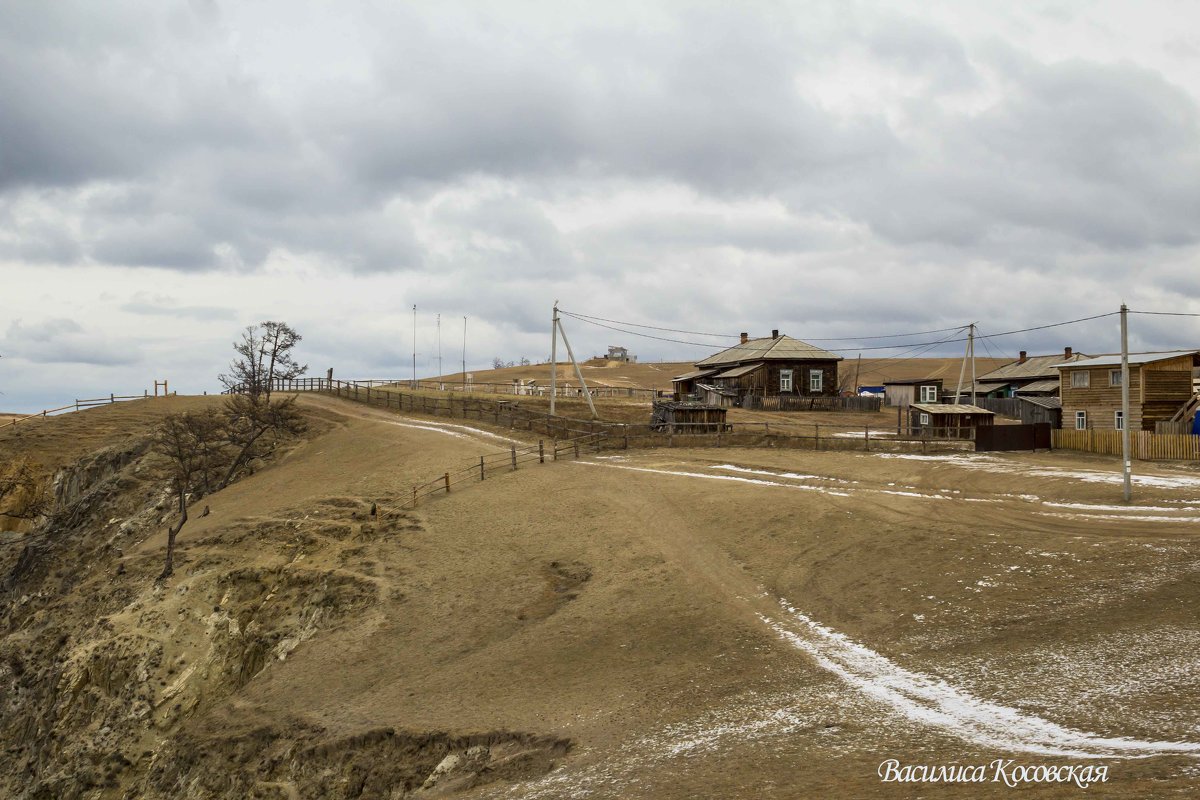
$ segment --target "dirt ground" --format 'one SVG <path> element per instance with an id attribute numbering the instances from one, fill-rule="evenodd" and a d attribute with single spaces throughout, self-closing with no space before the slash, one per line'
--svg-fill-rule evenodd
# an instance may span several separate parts
<path id="1" fill-rule="evenodd" d="M 1057 453 L 930 456 L 742 449 L 609 452 L 518 469 L 428 500 L 415 511 L 368 519 L 366 507 L 395 508 L 411 486 L 509 444 L 510 431 L 382 411 L 323 396 L 300 401 L 329 425 L 280 462 L 210 497 L 211 515 L 191 521 L 179 536 L 179 576 L 164 593 L 149 586 L 164 546 L 157 534 L 123 548 L 119 578 L 109 567 L 84 586 L 94 593 L 124 591 L 77 646 L 92 648 L 114 632 L 145 637 L 175 667 L 147 701 L 156 724 L 119 748 L 134 762 L 121 780 L 164 798 L 181 786 L 229 787 L 239 771 L 254 771 L 255 797 L 317 797 L 347 791 L 334 777 L 365 768 L 352 755 L 370 753 L 376 777 L 385 764 L 433 774 L 424 749 L 485 741 L 488 767 L 429 789 L 471 798 L 1007 797 L 1004 783 L 899 785 L 881 782 L 876 770 L 887 758 L 910 764 L 1105 765 L 1109 779 L 1084 790 L 1072 784 L 1024 788 L 1037 797 L 1193 797 L 1200 786 L 1200 555 L 1200 471 L 1139 464 L 1134 505 L 1121 504 L 1117 461 Z M 230 619 L 279 631 L 263 658 L 214 661 Z M 19 447 L 67 452 L 92 445 L 55 437 L 49 425 L 39 441 L 23 435 Z M 305 760 L 269 749 L 289 740 L 303 742 Z M 401 750 L 377 749 L 403 736 Z M 199 796 L 235 796 L 230 788 Z"/>

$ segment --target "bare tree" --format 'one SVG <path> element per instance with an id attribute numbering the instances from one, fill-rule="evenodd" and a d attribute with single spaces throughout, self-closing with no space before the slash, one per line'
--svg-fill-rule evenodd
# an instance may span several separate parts
<path id="1" fill-rule="evenodd" d="M 154 451 L 164 458 L 172 492 L 177 499 L 179 518 L 168 530 L 167 548 L 164 569 L 157 580 L 162 581 L 172 575 L 176 537 L 188 520 L 187 502 L 206 493 L 216 486 L 230 459 L 230 451 L 227 419 L 214 408 L 200 412 L 186 412 L 167 416 L 155 434 Z"/>
<path id="2" fill-rule="evenodd" d="M 271 401 L 264 396 L 233 394 L 225 403 L 224 414 L 227 424 L 227 437 L 232 453 L 223 477 L 217 485 L 218 489 L 227 486 L 250 460 L 278 442 L 282 437 L 303 432 L 305 425 L 294 395 L 281 400 Z"/>
<path id="3" fill-rule="evenodd" d="M 237 357 L 231 362 L 229 373 L 218 376 L 222 383 L 232 393 L 242 393 L 255 397 L 264 396 L 269 399 L 276 380 L 291 380 L 304 374 L 308 366 L 297 363 L 291 351 L 302 338 L 296 331 L 284 322 L 266 321 L 258 325 L 247 326 L 242 333 L 241 339 L 233 344 Z"/>

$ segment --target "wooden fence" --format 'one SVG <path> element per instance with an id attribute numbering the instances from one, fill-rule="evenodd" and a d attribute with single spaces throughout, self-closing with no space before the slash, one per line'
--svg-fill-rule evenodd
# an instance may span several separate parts
<path id="1" fill-rule="evenodd" d="M 1200 436 L 1181 434 L 1162 434 L 1146 431 L 1130 431 L 1131 453 L 1135 460 L 1177 460 L 1200 461 Z M 1118 456 L 1122 456 L 1122 432 L 1114 430 L 1085 430 L 1061 429 L 1052 431 L 1052 444 L 1055 449 L 1064 449 Z"/>
<path id="2" fill-rule="evenodd" d="M 997 398 L 977 397 L 973 404 L 977 406 L 1001 415 L 1013 418 L 1021 418 L 1023 402 L 1017 397 Z M 963 403 L 971 403 L 969 392 L 963 399 Z"/>
<path id="3" fill-rule="evenodd" d="M 598 452 L 601 448 L 602 434 L 589 434 L 562 441 L 552 441 L 548 450 L 544 441 L 522 447 L 512 446 L 507 450 L 480 455 L 478 461 L 453 471 L 446 471 L 440 476 L 424 484 L 412 486 L 411 497 L 392 509 L 378 509 L 381 516 L 399 510 L 416 508 L 422 499 L 438 494 L 449 494 L 453 487 L 465 483 L 475 483 L 485 481 L 489 473 L 516 471 L 523 464 L 535 463 L 544 464 L 548 455 L 552 462 L 564 458 L 578 458 L 584 452 Z"/>
<path id="4" fill-rule="evenodd" d="M 421 380 L 415 382 L 410 379 L 377 379 L 340 380 L 339 382 L 365 388 L 393 387 L 399 389 L 441 392 L 495 394 L 538 397 L 550 397 L 550 388 L 548 384 L 522 385 L 511 383 L 452 382 Z M 594 398 L 630 398 L 649 401 L 659 397 L 670 396 L 671 391 L 629 387 L 589 386 L 589 390 Z M 330 381 L 325 378 L 313 377 L 296 379 L 290 381 L 278 379 L 273 383 L 272 391 L 320 391 L 329 387 Z M 582 398 L 584 393 L 577 385 L 568 385 L 565 379 L 558 381 L 555 392 L 555 397 Z"/>
<path id="5" fill-rule="evenodd" d="M 882 397 L 852 396 L 848 397 L 834 396 L 773 396 L 747 395 L 743 400 L 743 408 L 750 410 L 783 411 L 833 411 L 856 412 L 877 412 L 881 410 L 883 401 Z"/>
<path id="6" fill-rule="evenodd" d="M 632 424 L 568 418 L 519 406 L 519 401 L 460 395 L 433 396 L 408 392 L 392 385 L 371 387 L 364 382 L 315 379 L 281 384 L 277 392 L 318 392 L 397 411 L 486 422 L 558 440 L 567 440 L 589 435 L 603 434 L 601 446 L 607 449 L 625 449 L 643 447 L 699 447 L 748 446 L 794 449 L 911 452 L 938 452 L 972 450 L 973 442 L 969 440 L 950 441 L 953 429 L 925 429 L 915 434 L 901 433 L 893 426 L 857 426 L 816 423 L 800 425 L 762 422 L 728 424 L 726 431 L 713 432 L 710 425 L 696 425 L 696 433 L 689 432 L 689 424 L 677 424 L 674 431 L 658 431 L 647 424 Z"/>
<path id="7" fill-rule="evenodd" d="M 96 406 L 113 404 L 118 402 L 148 399 L 153 399 L 148 390 L 142 396 L 119 396 L 111 393 L 108 397 L 81 399 L 77 399 L 71 404 L 52 409 L 48 409 L 35 413 L 15 418 L 0 425 L 0 429 L 15 426 L 20 423 L 36 419 L 43 419 L 47 417 L 66 413 L 75 412 Z"/>

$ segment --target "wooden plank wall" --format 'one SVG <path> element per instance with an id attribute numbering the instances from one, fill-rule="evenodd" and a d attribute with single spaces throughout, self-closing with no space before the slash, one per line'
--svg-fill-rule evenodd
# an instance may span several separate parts
<path id="1" fill-rule="evenodd" d="M 1140 460 L 1175 460 L 1200 461 L 1200 436 L 1185 434 L 1161 434 L 1145 431 L 1131 431 L 1131 449 L 1133 458 Z M 1052 431 L 1052 445 L 1054 449 L 1064 449 L 1118 456 L 1122 455 L 1122 435 L 1120 431 L 1091 429 L 1087 430 L 1062 429 Z"/>

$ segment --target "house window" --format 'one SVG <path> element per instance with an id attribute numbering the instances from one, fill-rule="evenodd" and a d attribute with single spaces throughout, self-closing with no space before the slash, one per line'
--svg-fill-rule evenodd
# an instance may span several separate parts
<path id="1" fill-rule="evenodd" d="M 920 413 L 920 425 L 924 426 L 928 426 L 930 423 L 930 415 L 927 413 Z"/>
<path id="2" fill-rule="evenodd" d="M 1090 388 L 1090 372 L 1086 370 L 1080 370 L 1071 372 L 1071 384 L 1072 388 Z"/>
<path id="3" fill-rule="evenodd" d="M 1114 424 L 1115 430 L 1120 431 L 1124 430 L 1125 426 L 1124 419 L 1124 412 L 1119 410 L 1114 412 Z"/>
<path id="4" fill-rule="evenodd" d="M 920 401 L 924 403 L 937 401 L 937 385 L 925 385 L 920 387 Z"/>
<path id="5" fill-rule="evenodd" d="M 1110 386 L 1118 387 L 1122 385 L 1122 371 L 1118 369 L 1109 371 Z"/>
<path id="6" fill-rule="evenodd" d="M 791 393 L 793 390 L 793 370 L 789 369 L 781 369 L 780 374 L 780 385 L 779 389 L 781 393 Z"/>
<path id="7" fill-rule="evenodd" d="M 1087 427 L 1087 416 L 1086 411 L 1075 411 L 1075 430 L 1085 430 Z"/>
<path id="8" fill-rule="evenodd" d="M 810 392 L 818 393 L 822 391 L 823 387 L 823 371 L 818 369 L 813 369 L 809 371 L 809 384 Z"/>

